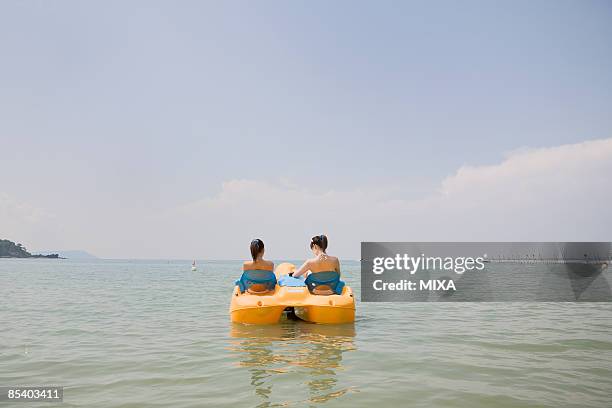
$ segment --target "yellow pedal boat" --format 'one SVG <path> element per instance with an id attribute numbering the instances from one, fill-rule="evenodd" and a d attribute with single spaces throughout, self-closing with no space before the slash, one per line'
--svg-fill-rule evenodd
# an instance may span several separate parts
<path id="1" fill-rule="evenodd" d="M 244 291 L 243 294 L 237 284 L 234 288 L 230 306 L 231 321 L 235 323 L 256 324 L 273 324 L 279 322 L 284 311 L 289 308 L 293 308 L 296 316 L 302 320 L 313 323 L 332 324 L 350 323 L 355 321 L 355 301 L 351 287 L 343 286 L 341 294 L 321 295 L 311 294 L 307 286 L 279 286 L 278 280 L 296 269 L 292 263 L 281 263 L 274 272 L 277 282 L 274 289 L 260 294 Z"/>

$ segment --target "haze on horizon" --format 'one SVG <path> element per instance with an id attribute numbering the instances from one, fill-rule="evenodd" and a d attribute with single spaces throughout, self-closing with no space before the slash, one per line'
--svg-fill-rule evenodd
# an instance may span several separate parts
<path id="1" fill-rule="evenodd" d="M 25 244 L 29 250 L 83 249 L 104 258 L 246 259 L 251 238 L 263 238 L 270 259 L 305 258 L 310 237 L 323 232 L 330 236 L 330 253 L 358 260 L 361 241 L 611 241 L 612 99 L 612 5 L 607 1 L 419 2 L 180 2 L 66 2 L 4 1 L 0 3 L 0 207 L 0 237 Z"/>

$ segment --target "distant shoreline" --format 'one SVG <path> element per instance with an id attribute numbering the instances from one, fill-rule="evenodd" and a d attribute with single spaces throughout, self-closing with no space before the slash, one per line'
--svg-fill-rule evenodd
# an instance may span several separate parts
<path id="1" fill-rule="evenodd" d="M 23 259 L 39 258 L 56 259 L 66 259 L 60 257 L 59 254 L 55 253 L 45 255 L 41 254 L 32 254 L 26 250 L 26 249 L 22 244 L 18 243 L 17 244 L 9 240 L 4 239 L 0 239 L 0 258 Z"/>
<path id="2" fill-rule="evenodd" d="M 47 255 L 35 254 L 37 255 L 23 256 L 8 256 L 4 255 L 0 256 L 0 259 L 67 259 L 69 258 L 61 257 L 57 254 L 53 254 Z"/>

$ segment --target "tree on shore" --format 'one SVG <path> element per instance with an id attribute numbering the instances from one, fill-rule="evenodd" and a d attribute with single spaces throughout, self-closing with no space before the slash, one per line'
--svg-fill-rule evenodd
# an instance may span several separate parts
<path id="1" fill-rule="evenodd" d="M 58 254 L 53 254 L 45 255 L 39 254 L 33 255 L 27 251 L 27 250 L 22 244 L 18 243 L 16 244 L 10 240 L 0 239 L 0 258 L 47 258 L 56 259 L 60 258 Z"/>
<path id="2" fill-rule="evenodd" d="M 32 256 L 21 243 L 16 244 L 13 242 L 8 240 L 2 239 L 0 242 L 0 256 L 5 257 L 9 257 L 26 258 Z"/>

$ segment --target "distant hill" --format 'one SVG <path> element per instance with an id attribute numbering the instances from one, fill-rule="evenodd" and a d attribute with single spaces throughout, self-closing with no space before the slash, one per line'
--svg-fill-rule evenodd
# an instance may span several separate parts
<path id="1" fill-rule="evenodd" d="M 60 258 L 57 253 L 44 255 L 38 254 L 34 255 L 28 252 L 26 248 L 22 244 L 3 239 L 0 239 L 0 258 L 53 258 L 55 259 Z"/>
<path id="2" fill-rule="evenodd" d="M 54 251 L 40 251 L 41 254 L 59 254 L 60 257 L 71 259 L 84 259 L 82 260 L 91 259 L 100 259 L 94 255 L 83 250 L 56 250 Z"/>

